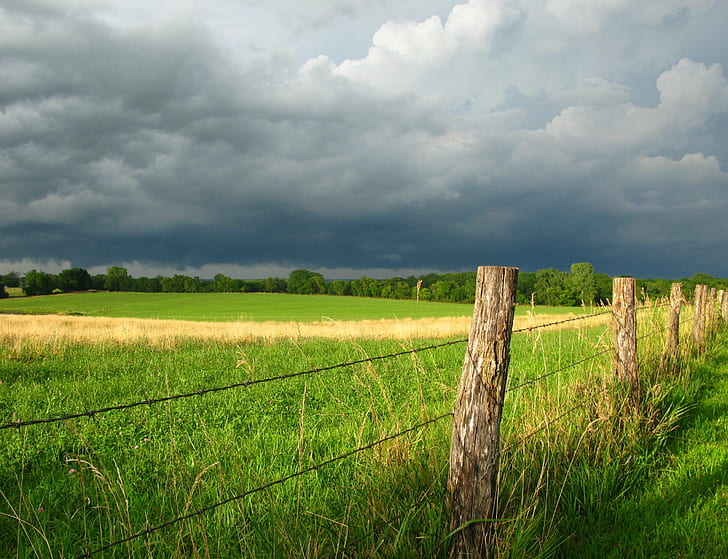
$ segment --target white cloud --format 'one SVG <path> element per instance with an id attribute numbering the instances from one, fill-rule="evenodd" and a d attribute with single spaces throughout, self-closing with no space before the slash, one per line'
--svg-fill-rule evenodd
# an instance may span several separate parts
<path id="1" fill-rule="evenodd" d="M 654 108 L 638 106 L 632 103 L 621 103 L 613 106 L 583 105 L 571 106 L 561 111 L 545 128 L 546 132 L 558 141 L 571 146 L 581 155 L 586 151 L 605 156 L 636 151 L 640 153 L 659 153 L 662 149 L 683 143 L 694 128 L 704 124 L 708 116 L 728 112 L 728 85 L 719 64 L 715 64 L 708 68 L 703 64 L 682 58 L 675 66 L 661 74 L 657 81 L 657 86 L 660 92 L 660 104 Z"/>
<path id="2" fill-rule="evenodd" d="M 471 0 L 467 3 L 454 6 L 445 23 L 436 15 L 421 22 L 406 21 L 402 22 L 390 21 L 381 26 L 373 37 L 371 46 L 365 58 L 344 61 L 335 69 L 336 73 L 355 81 L 387 91 L 417 91 L 421 94 L 435 93 L 449 80 L 455 80 L 465 70 L 457 68 L 458 59 L 475 55 L 486 57 L 497 32 L 518 22 L 524 14 L 503 0 Z M 470 73 L 474 70 L 470 66 L 466 71 Z"/>
<path id="3" fill-rule="evenodd" d="M 728 83 L 723 74 L 723 69 L 721 65 L 716 63 L 708 67 L 704 64 L 683 58 L 671 69 L 661 74 L 657 81 L 657 87 L 660 92 L 660 109 L 665 112 L 670 120 L 678 122 L 684 126 L 696 126 L 704 123 L 707 117 L 711 114 L 728 111 Z"/>
<path id="4" fill-rule="evenodd" d="M 470 0 L 376 1 L 365 6 L 352 0 L 313 0 L 305 5 L 287 0 L 201 2 L 110 2 L 58 18 L 37 2 L 21 18 L 24 2 L 15 0 L 16 11 L 0 13 L 0 74 L 0 252 L 22 260 L 21 248 L 41 257 L 109 262 L 110 254 L 119 261 L 201 271 L 207 262 L 252 268 L 298 265 L 328 269 L 462 267 L 483 253 L 521 246 L 524 256 L 546 260 L 550 253 L 522 239 L 551 239 L 554 247 L 598 237 L 620 220 L 648 214 L 641 234 L 660 235 L 665 216 L 690 192 L 718 207 L 725 184 L 726 147 L 728 43 L 724 36 L 699 32 L 728 19 L 728 5 L 676 0 L 632 3 L 595 0 L 588 10 L 573 1 Z M 580 219 L 589 226 L 578 238 L 566 228 Z M 484 243 L 484 233 L 498 229 L 500 243 Z M 685 202 L 685 220 L 695 218 L 698 206 Z M 555 224 L 550 230 L 541 214 L 551 215 Z M 606 255 L 597 241 L 588 248 Z"/>

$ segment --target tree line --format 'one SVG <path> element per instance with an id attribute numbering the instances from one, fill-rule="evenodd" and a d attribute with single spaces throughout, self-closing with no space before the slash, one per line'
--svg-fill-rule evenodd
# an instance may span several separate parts
<path id="1" fill-rule="evenodd" d="M 132 277 L 124 267 L 112 266 L 103 274 L 92 275 L 84 268 L 70 268 L 55 274 L 33 270 L 22 275 L 14 270 L 0 277 L 0 298 L 8 296 L 5 287 L 21 287 L 25 295 L 31 296 L 94 290 L 115 291 L 190 293 L 205 292 L 256 292 L 331 295 L 465 303 L 472 303 L 475 291 L 476 271 L 376 279 L 364 276 L 351 280 L 327 280 L 319 273 L 303 269 L 292 270 L 288 278 L 270 278 L 251 280 L 235 279 L 219 273 L 212 280 L 177 274 L 172 276 Z M 573 263 L 568 272 L 552 268 L 518 274 L 517 303 L 554 306 L 607 305 L 612 295 L 612 277 L 596 271 L 591 263 Z M 698 283 L 721 289 L 728 289 L 728 279 L 721 279 L 702 273 L 678 280 L 656 279 L 637 279 L 637 286 L 643 297 L 658 298 L 669 295 L 671 283 L 676 280 L 683 283 L 685 293 L 689 294 Z"/>

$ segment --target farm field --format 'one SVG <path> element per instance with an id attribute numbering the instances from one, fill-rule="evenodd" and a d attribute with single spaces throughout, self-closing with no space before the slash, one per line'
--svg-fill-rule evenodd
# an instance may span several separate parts
<path id="1" fill-rule="evenodd" d="M 60 339 L 73 342 L 113 342 L 124 343 L 139 342 L 167 347 L 173 346 L 184 340 L 212 340 L 223 343 L 313 337 L 336 339 L 388 339 L 403 340 L 432 337 L 467 336 L 472 314 L 472 305 L 342 297 L 275 294 L 180 294 L 88 293 L 27 298 L 10 302 L 0 300 L 0 337 L 13 346 L 28 344 L 33 340 Z M 599 309 L 551 307 L 517 307 L 514 327 L 524 328 L 560 320 L 566 317 L 582 316 Z M 240 317 L 242 308 L 252 320 L 232 320 L 235 316 Z M 605 323 L 606 316 L 593 317 L 591 324 Z M 295 320 L 285 321 L 280 317 L 295 315 Z M 147 316 L 165 317 L 174 316 L 179 318 L 143 318 Z"/>
<path id="2" fill-rule="evenodd" d="M 445 500 L 452 408 L 465 350 L 461 337 L 338 340 L 304 336 L 292 339 L 226 341 L 188 338 L 171 345 L 98 339 L 83 343 L 53 336 L 26 340 L 0 335 L 0 423 L 48 418 L 137 402 L 143 405 L 54 422 L 0 430 L 0 547 L 12 557 L 76 557 L 97 549 L 102 557 L 446 557 L 448 541 Z M 602 557 L 604 552 L 583 544 L 594 532 L 614 546 L 613 516 L 629 494 L 637 499 L 670 451 L 670 434 L 689 414 L 688 404 L 701 394 L 687 373 L 694 365 L 685 360 L 685 375 L 661 379 L 659 391 L 645 397 L 652 419 L 644 427 L 616 421 L 621 395 L 602 390 L 611 380 L 608 328 L 576 322 L 562 327 L 514 334 L 503 430 L 502 515 L 509 520 L 499 528 L 499 548 L 510 557 Z M 652 335 L 640 343 L 645 378 L 653 384 L 658 373 L 654 359 L 662 347 L 663 337 Z M 660 324 L 660 314 L 651 311 L 641 323 L 643 336 Z M 582 400 L 587 403 L 544 431 L 543 420 L 561 416 Z M 726 537 L 717 530 L 703 545 L 725 546 Z M 95 320 L 91 318 L 38 316 L 33 319 Z M 420 425 L 393 440 L 381 440 Z M 412 353 L 403 352 L 433 345 L 438 347 Z M 198 390 L 231 387 L 199 395 Z M 678 538 L 682 526 L 675 526 L 671 537 Z M 314 370 L 344 363 L 352 363 L 329 370 Z M 150 404 L 145 401 L 185 395 Z M 728 357 L 724 335 L 721 355 Z"/>
<path id="3" fill-rule="evenodd" d="M 113 317 L 167 319 L 199 321 L 254 321 L 311 322 L 331 320 L 340 321 L 471 316 L 473 305 L 420 301 L 336 296 L 252 293 L 178 293 L 90 292 L 6 299 L 0 301 L 0 312 L 67 314 L 97 317 Z M 581 311 L 577 308 L 561 307 L 538 307 L 543 314 L 561 314 Z M 531 307 L 517 307 L 517 315 L 525 315 Z"/>

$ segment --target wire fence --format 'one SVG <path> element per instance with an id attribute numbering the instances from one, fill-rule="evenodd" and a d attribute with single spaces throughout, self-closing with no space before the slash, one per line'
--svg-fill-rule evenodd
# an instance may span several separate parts
<path id="1" fill-rule="evenodd" d="M 80 418 L 93 418 L 98 415 L 177 400 L 204 396 L 208 394 L 251 387 L 257 385 L 290 379 L 383 360 L 435 350 L 469 342 L 466 338 L 370 357 L 259 379 L 240 382 L 218 387 L 209 387 L 190 392 L 176 394 L 169 396 L 152 398 L 79 412 L 63 414 L 39 419 L 19 420 L 0 425 L 0 430 L 19 429 L 25 427 L 68 421 Z M 86 549 L 77 557 L 82 558 L 94 556 L 120 545 L 145 537 L 186 520 L 202 515 L 225 505 L 242 499 L 331 465 L 378 446 L 452 417 L 453 411 L 422 421 L 410 427 L 297 471 L 228 497 L 215 503 L 158 524 L 147 527 L 130 535 L 92 549 Z M 591 404 L 611 388 L 607 386 L 590 394 L 581 401 L 501 449 L 500 453 L 506 453 L 580 409 Z M 544 381 L 549 378 L 613 352 L 613 348 L 607 348 L 508 388 L 505 392 L 513 392 Z M 513 330 L 513 333 L 533 332 L 581 321 L 587 321 L 600 316 L 610 314 L 611 310 L 598 312 Z M 422 506 L 430 497 L 429 491 L 415 501 L 410 509 L 398 512 L 395 516 L 381 523 L 364 536 L 348 542 L 346 546 L 353 546 L 397 521 L 403 515 Z M 659 328 L 643 335 L 638 339 L 643 339 L 663 333 L 666 328 Z M 660 308 L 665 305 L 653 306 L 648 308 Z"/>

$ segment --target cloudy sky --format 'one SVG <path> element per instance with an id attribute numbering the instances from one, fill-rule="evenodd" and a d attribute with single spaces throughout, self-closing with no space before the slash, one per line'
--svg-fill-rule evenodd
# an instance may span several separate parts
<path id="1" fill-rule="evenodd" d="M 572 262 L 591 261 L 600 273 L 677 278 L 703 272 L 728 278 L 728 1 L 717 0 L 369 0 L 0 0 L 0 273 L 34 268 L 54 272 L 73 266 L 103 273 L 109 265 L 125 265 L 133 276 L 180 273 L 210 277 L 219 271 L 241 278 L 284 276 L 297 267 L 320 271 L 328 278 L 473 270 L 479 265 L 510 265 L 529 272 L 548 267 L 567 269 Z"/>

